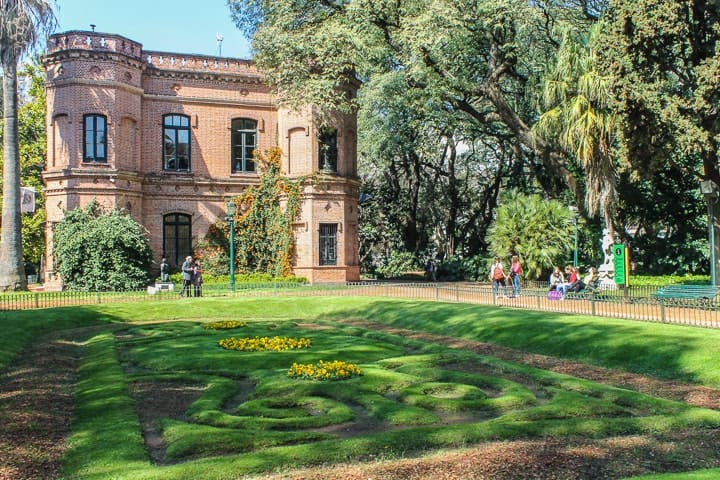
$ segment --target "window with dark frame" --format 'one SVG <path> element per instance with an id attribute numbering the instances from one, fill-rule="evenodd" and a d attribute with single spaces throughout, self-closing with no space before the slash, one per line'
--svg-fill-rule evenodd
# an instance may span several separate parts
<path id="1" fill-rule="evenodd" d="M 231 169 L 232 173 L 247 172 L 254 172 L 256 167 L 253 157 L 253 152 L 257 147 L 257 121 L 250 119 L 238 118 L 232 120 L 231 149 L 232 154 L 231 165 Z"/>
<path id="2" fill-rule="evenodd" d="M 173 267 L 179 267 L 187 256 L 192 254 L 191 216 L 179 213 L 172 213 L 163 216 L 163 238 L 164 256 Z"/>
<path id="3" fill-rule="evenodd" d="M 319 134 L 319 168 L 322 170 L 335 172 L 337 169 L 338 154 L 337 141 L 337 128 L 321 128 Z"/>
<path id="4" fill-rule="evenodd" d="M 170 171 L 190 171 L 190 155 L 191 151 L 190 134 L 190 117 L 183 115 L 169 114 L 163 116 L 163 170 Z"/>
<path id="5" fill-rule="evenodd" d="M 319 237 L 319 249 L 320 265 L 337 265 L 337 237 L 338 227 L 336 223 L 330 224 L 320 224 Z"/>
<path id="6" fill-rule="evenodd" d="M 107 162 L 106 141 L 107 118 L 103 115 L 93 114 L 86 114 L 83 119 L 83 135 L 84 139 L 83 158 L 83 162 Z"/>

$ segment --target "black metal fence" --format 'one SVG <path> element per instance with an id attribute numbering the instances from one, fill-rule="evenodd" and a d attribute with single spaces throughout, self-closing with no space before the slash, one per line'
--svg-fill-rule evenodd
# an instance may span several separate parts
<path id="1" fill-rule="evenodd" d="M 317 296 L 359 296 L 412 299 L 498 306 L 533 310 L 668 323 L 674 323 L 720 329 L 720 305 L 716 299 L 665 299 L 654 295 L 658 287 L 647 287 L 599 291 L 591 294 L 573 294 L 566 296 L 564 300 L 548 299 L 546 284 L 525 283 L 519 296 L 506 295 L 501 289 L 496 296 L 489 284 L 469 283 L 425 283 L 413 282 L 403 283 L 374 281 L 329 285 L 306 285 L 294 283 L 280 283 L 236 284 L 234 291 L 230 290 L 229 285 L 208 285 L 203 287 L 202 295 L 206 297 Z M 130 292 L 27 292 L 0 294 L 0 310 L 21 310 L 110 303 L 167 301 L 178 299 L 178 291 L 156 290 Z"/>

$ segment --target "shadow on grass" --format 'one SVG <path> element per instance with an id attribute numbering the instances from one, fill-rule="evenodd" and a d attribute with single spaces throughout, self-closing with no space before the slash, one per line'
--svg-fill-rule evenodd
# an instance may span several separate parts
<path id="1" fill-rule="evenodd" d="M 395 327 L 496 344 L 515 349 L 569 359 L 609 368 L 614 368 L 667 379 L 673 379 L 720 388 L 720 367 L 716 360 L 720 354 L 720 332 L 708 329 L 573 315 L 469 305 L 399 301 L 375 301 L 359 312 L 355 310 L 335 311 L 333 317 L 370 320 Z"/>

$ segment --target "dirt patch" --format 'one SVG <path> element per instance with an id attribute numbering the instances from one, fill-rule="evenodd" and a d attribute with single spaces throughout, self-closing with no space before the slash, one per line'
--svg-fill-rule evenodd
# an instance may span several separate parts
<path id="1" fill-rule="evenodd" d="M 297 470 L 277 474 L 254 477 L 258 480 L 332 480 L 340 478 L 344 480 L 525 480 L 609 480 L 650 473 L 693 470 L 720 466 L 720 458 L 717 447 L 720 442 L 720 431 L 701 431 L 697 432 L 675 432 L 669 435 L 656 438 L 644 436 L 621 437 L 598 440 L 549 439 L 534 441 L 493 442 L 462 450 L 433 454 L 427 457 L 396 460 L 377 459 L 370 462 Z"/>
<path id="2" fill-rule="evenodd" d="M 182 421 L 188 421 L 185 413 L 195 400 L 199 398 L 207 386 L 178 382 L 136 382 L 131 384 L 131 393 L 135 400 L 145 442 L 151 461 L 157 464 L 167 464 L 166 447 L 162 437 L 162 429 L 161 420 L 166 419 L 172 419 Z"/>
<path id="3" fill-rule="evenodd" d="M 75 383 L 81 347 L 71 342 L 55 338 L 45 338 L 37 341 L 17 357 L 14 365 L 0 376 L 0 480 L 21 480 L 38 479 L 47 480 L 59 477 L 73 410 L 73 396 L 72 387 Z"/>

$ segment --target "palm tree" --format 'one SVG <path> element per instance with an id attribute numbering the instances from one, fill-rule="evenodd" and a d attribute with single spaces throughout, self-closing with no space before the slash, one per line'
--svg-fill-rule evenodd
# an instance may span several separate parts
<path id="1" fill-rule="evenodd" d="M 612 228 L 611 215 L 613 202 L 616 194 L 615 187 L 616 168 L 610 154 L 615 132 L 615 118 L 610 109 L 612 77 L 600 72 L 596 52 L 592 44 L 600 31 L 600 23 L 591 28 L 588 37 L 578 38 L 569 33 L 565 34 L 559 50 L 554 67 L 544 82 L 542 107 L 544 111 L 532 131 L 546 140 L 551 140 L 569 155 L 576 158 L 586 174 L 586 190 L 585 207 L 591 216 L 600 210 L 604 215 L 608 228 Z"/>
<path id="2" fill-rule="evenodd" d="M 20 200 L 20 171 L 18 129 L 17 66 L 19 61 L 25 53 L 54 28 L 56 21 L 50 2 L 42 0 L 0 0 L 0 65 L 3 71 L 3 186 L 2 229 L 0 239 L 0 291 L 26 289 L 26 282 L 22 252 Z"/>
<path id="3" fill-rule="evenodd" d="M 489 246 L 489 253 L 502 259 L 505 264 L 509 265 L 509 255 L 518 255 L 523 265 L 523 271 L 527 279 L 544 279 L 544 275 L 549 274 L 553 266 L 564 263 L 571 249 L 573 221 L 572 214 L 565 205 L 558 201 L 522 193 L 516 190 L 510 190 L 502 194 L 493 224 L 489 227 L 486 240 Z"/>

